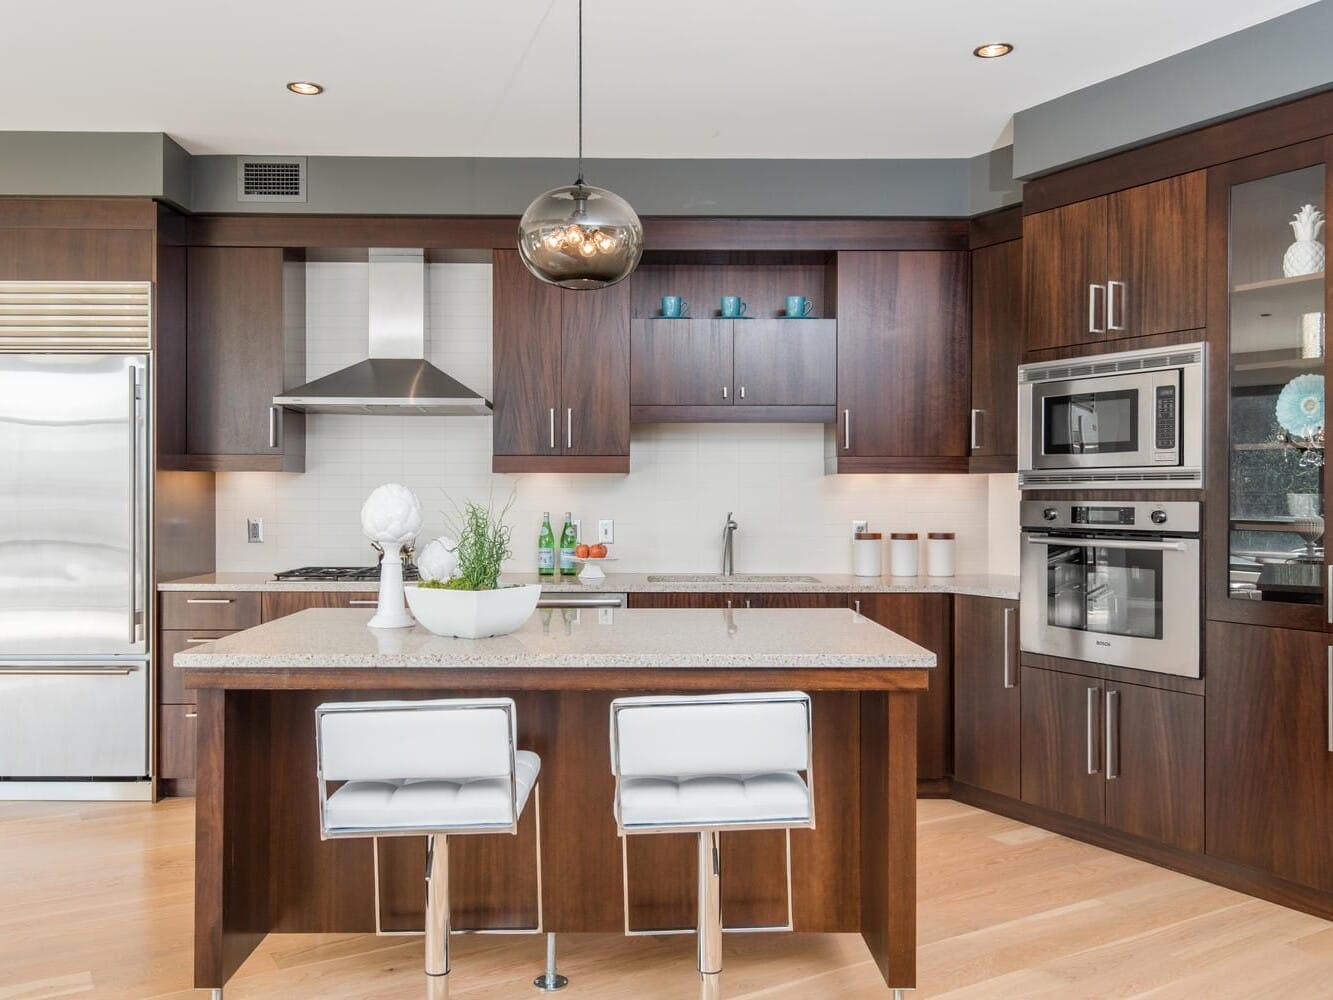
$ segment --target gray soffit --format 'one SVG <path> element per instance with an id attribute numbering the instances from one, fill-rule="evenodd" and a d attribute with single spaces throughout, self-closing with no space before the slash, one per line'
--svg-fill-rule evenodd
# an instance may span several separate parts
<path id="1" fill-rule="evenodd" d="M 164 163 L 167 145 L 180 149 L 176 143 L 161 133 L 20 132 L 0 130 L 0 194 L 40 196 L 164 196 Z"/>
<path id="2" fill-rule="evenodd" d="M 1211 122 L 1333 86 L 1333 0 L 1322 1 L 1017 113 L 1014 119 L 1014 175 L 1029 178 Z"/>

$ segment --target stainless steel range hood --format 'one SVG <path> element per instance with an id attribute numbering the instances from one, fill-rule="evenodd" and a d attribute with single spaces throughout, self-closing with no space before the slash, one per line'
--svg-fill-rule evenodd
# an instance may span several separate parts
<path id="1" fill-rule="evenodd" d="M 492 403 L 425 359 L 425 252 L 414 249 L 370 249 L 369 256 L 369 358 L 274 397 L 274 405 L 305 412 L 392 415 L 491 415 Z"/>

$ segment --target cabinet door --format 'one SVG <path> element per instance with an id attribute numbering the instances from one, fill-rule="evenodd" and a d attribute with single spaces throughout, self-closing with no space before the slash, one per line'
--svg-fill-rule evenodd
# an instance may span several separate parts
<path id="1" fill-rule="evenodd" d="M 1105 823 L 1122 831 L 1190 851 L 1204 850 L 1204 699 L 1196 695 L 1124 684 L 1108 684 L 1104 704 L 1105 748 Z"/>
<path id="2" fill-rule="evenodd" d="M 847 609 L 847 596 L 842 593 L 816 593 L 800 592 L 792 593 L 768 592 L 766 593 L 753 593 L 744 595 L 745 607 L 758 608 L 825 609 L 830 608 Z"/>
<path id="3" fill-rule="evenodd" d="M 862 615 L 935 653 L 938 665 L 929 672 L 929 689 L 918 700 L 918 780 L 940 780 L 953 773 L 953 744 L 952 599 L 950 595 L 934 594 L 857 594 L 850 597 L 850 605 Z"/>
<path id="4" fill-rule="evenodd" d="M 735 389 L 734 405 L 835 405 L 837 393 L 837 323 L 833 320 L 797 320 L 758 319 L 734 323 L 733 362 Z"/>
<path id="5" fill-rule="evenodd" d="M 1103 820 L 1104 781 L 1102 773 L 1101 710 L 1103 687 L 1100 682 L 1076 676 L 1025 667 L 1021 668 L 1021 771 L 1022 799 L 1026 802 L 1098 824 Z"/>
<path id="6" fill-rule="evenodd" d="M 516 250 L 498 250 L 493 253 L 493 448 L 495 455 L 553 455 L 561 453 L 560 400 L 562 321 L 562 289 L 538 281 L 528 272 Z"/>
<path id="7" fill-rule="evenodd" d="M 852 458 L 938 459 L 967 456 L 969 395 L 967 254 L 951 252 L 846 252 L 838 254 L 838 456 Z"/>
<path id="8" fill-rule="evenodd" d="M 723 609 L 744 606 L 744 595 L 712 592 L 645 592 L 628 594 L 628 606 L 632 609 Z"/>
<path id="9" fill-rule="evenodd" d="M 267 622 L 311 608 L 360 608 L 371 610 L 377 606 L 379 594 L 375 591 L 359 592 L 335 591 L 272 591 L 262 593 L 262 621 Z"/>
<path id="10" fill-rule="evenodd" d="M 304 334 L 304 329 L 284 330 L 284 251 L 277 248 L 191 247 L 188 252 L 187 335 L 187 449 L 191 455 L 217 457 L 216 467 L 240 470 L 304 471 L 304 416 L 274 408 L 271 400 L 286 388 L 284 338 Z"/>
<path id="11" fill-rule="evenodd" d="M 630 438 L 629 392 L 630 376 L 630 325 L 631 303 L 629 282 L 622 282 L 607 289 L 584 291 L 562 290 L 561 403 L 558 432 L 565 455 L 629 455 Z"/>
<path id="12" fill-rule="evenodd" d="M 1333 712 L 1329 637 L 1323 633 L 1215 622 L 1207 626 L 1206 777 L 1207 853 L 1325 891 L 1333 891 L 1333 758 L 1329 712 Z"/>
<path id="13" fill-rule="evenodd" d="M 732 321 L 717 319 L 640 319 L 631 323 L 631 400 L 635 406 L 653 406 L 729 405 L 732 401 Z"/>
<path id="14" fill-rule="evenodd" d="M 1019 684 L 1018 629 L 1018 602 L 958 595 L 954 604 L 954 721 L 955 743 L 954 777 L 961 782 L 1014 798 L 1020 798 L 1021 707 Z"/>
<path id="15" fill-rule="evenodd" d="M 159 709 L 157 778 L 190 781 L 196 777 L 197 710 L 193 704 L 162 704 Z"/>
<path id="16" fill-rule="evenodd" d="M 1107 220 L 1107 322 L 1108 338 L 1137 337 L 1205 327 L 1205 171 L 1198 171 L 1117 192 L 1109 197 Z"/>
<path id="17" fill-rule="evenodd" d="M 1025 349 L 1036 350 L 1077 345 L 1106 338 L 1105 307 L 1107 198 L 1101 197 L 1025 216 L 1023 226 L 1024 312 L 1027 335 Z"/>
<path id="18" fill-rule="evenodd" d="M 1013 240 L 973 251 L 971 263 L 971 321 L 972 325 L 970 454 L 974 457 L 1007 458 L 1004 462 L 987 464 L 984 472 L 1016 471 L 1017 439 L 1017 369 L 1022 353 L 1022 242 Z"/>

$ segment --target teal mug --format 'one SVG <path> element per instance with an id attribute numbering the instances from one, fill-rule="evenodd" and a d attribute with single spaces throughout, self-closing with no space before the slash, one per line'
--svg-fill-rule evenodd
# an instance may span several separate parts
<path id="1" fill-rule="evenodd" d="M 799 295 L 788 295 L 786 299 L 786 318 L 804 318 L 808 317 L 813 307 L 813 302 L 805 296 Z"/>
<path id="2" fill-rule="evenodd" d="M 749 305 L 738 296 L 723 296 L 721 299 L 721 317 L 735 319 L 744 317 Z"/>
<path id="3" fill-rule="evenodd" d="M 678 295 L 662 296 L 661 305 L 663 318 L 683 319 L 688 313 L 688 302 Z"/>

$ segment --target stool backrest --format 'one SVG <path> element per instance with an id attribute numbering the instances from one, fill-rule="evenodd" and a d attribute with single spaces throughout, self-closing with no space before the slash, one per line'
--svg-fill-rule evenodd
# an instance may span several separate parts
<path id="1" fill-rule="evenodd" d="M 702 776 L 810 770 L 811 751 L 811 713 L 809 696 L 801 692 L 782 692 L 697 696 L 653 696 L 616 699 L 611 706 L 611 768 L 618 777 Z"/>
<path id="2" fill-rule="evenodd" d="M 318 772 L 322 781 L 498 778 L 512 775 L 516 742 L 515 707 L 511 698 L 412 701 L 327 703 L 316 708 Z"/>

